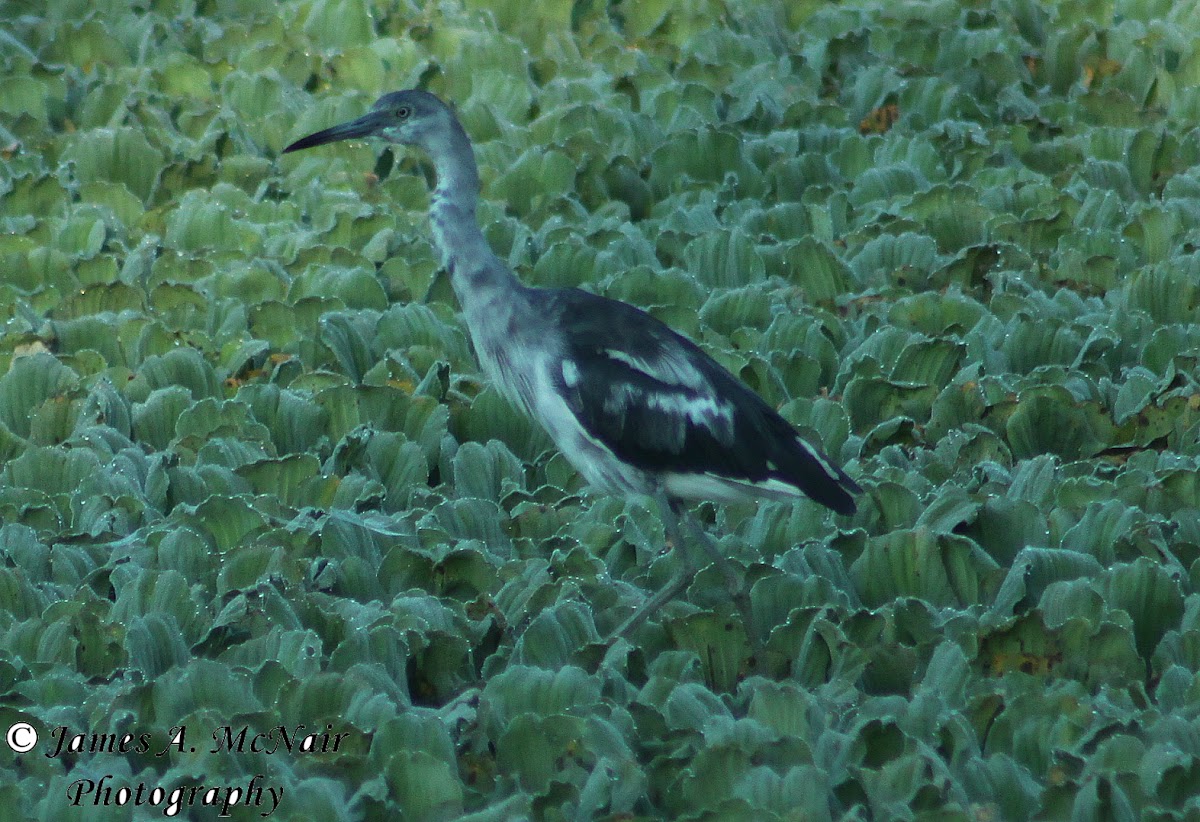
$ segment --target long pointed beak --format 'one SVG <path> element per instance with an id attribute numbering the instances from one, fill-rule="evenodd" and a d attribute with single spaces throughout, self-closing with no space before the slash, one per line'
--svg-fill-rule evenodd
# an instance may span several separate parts
<path id="1" fill-rule="evenodd" d="M 299 139 L 284 148 L 283 153 L 291 152 L 342 140 L 367 137 L 377 133 L 383 124 L 381 116 L 378 112 L 372 111 L 354 120 L 327 128 Z"/>

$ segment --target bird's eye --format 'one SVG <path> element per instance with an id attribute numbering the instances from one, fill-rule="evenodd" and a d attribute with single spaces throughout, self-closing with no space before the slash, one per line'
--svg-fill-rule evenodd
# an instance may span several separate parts
<path id="1" fill-rule="evenodd" d="M 406 119 L 410 116 L 411 112 L 411 108 L 407 106 L 399 106 L 395 111 L 395 115 L 400 119 Z"/>

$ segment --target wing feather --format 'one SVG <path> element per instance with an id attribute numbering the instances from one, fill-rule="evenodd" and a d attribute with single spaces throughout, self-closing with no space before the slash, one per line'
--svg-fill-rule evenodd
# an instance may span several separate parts
<path id="1" fill-rule="evenodd" d="M 609 447 L 618 458 L 656 475 L 681 474 L 709 475 L 752 485 L 790 486 L 838 512 L 849 513 L 856 509 L 851 494 L 861 490 L 835 463 L 806 441 L 756 394 L 690 341 L 649 315 L 633 306 L 573 289 L 557 292 L 561 324 L 567 331 L 562 379 L 558 387 L 586 431 Z"/>

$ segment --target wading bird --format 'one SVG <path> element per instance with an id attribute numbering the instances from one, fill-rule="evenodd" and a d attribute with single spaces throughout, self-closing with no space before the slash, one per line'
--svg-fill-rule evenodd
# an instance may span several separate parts
<path id="1" fill-rule="evenodd" d="M 592 486 L 606 493 L 651 495 L 660 504 L 667 534 L 677 547 L 685 544 L 679 529 L 682 520 L 722 572 L 750 633 L 749 600 L 728 561 L 682 505 L 686 501 L 732 502 L 756 499 L 793 500 L 805 495 L 840 514 L 854 513 L 858 485 L 752 391 L 690 341 L 635 306 L 580 290 L 525 287 L 490 248 L 474 216 L 481 186 L 470 140 L 450 107 L 429 92 L 410 90 L 384 94 L 364 116 L 299 139 L 283 149 L 288 153 L 345 139 L 373 137 L 422 149 L 430 156 L 437 176 L 429 208 L 433 238 L 456 295 L 483 372 L 517 406 L 542 424 L 566 458 Z M 650 613 L 689 584 L 698 564 L 684 553 L 686 571 L 632 615 L 613 635 L 631 633 Z"/>

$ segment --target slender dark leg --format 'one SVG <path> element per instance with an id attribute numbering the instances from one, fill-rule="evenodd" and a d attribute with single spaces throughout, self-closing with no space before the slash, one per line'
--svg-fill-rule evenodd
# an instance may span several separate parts
<path id="1" fill-rule="evenodd" d="M 687 567 L 655 595 L 649 599 L 611 634 L 610 640 L 631 635 L 653 613 L 680 594 L 690 585 L 697 571 L 691 566 Z"/>
<path id="2" fill-rule="evenodd" d="M 699 523 L 686 510 L 680 509 L 680 515 L 695 539 L 702 547 L 723 575 L 732 601 L 742 619 L 747 637 L 756 656 L 761 658 L 762 647 L 755 629 L 749 593 L 743 580 L 728 559 L 721 553 L 720 549 Z"/>
<path id="3" fill-rule="evenodd" d="M 611 638 L 628 637 L 653 613 L 680 594 L 690 585 L 698 571 L 698 566 L 690 550 L 685 544 L 679 529 L 679 523 L 671 505 L 661 493 L 654 496 L 659 507 L 667 539 L 678 552 L 683 562 L 683 567 L 677 576 L 655 595 L 649 599 L 612 633 Z"/>
<path id="4" fill-rule="evenodd" d="M 681 519 L 688 526 L 692 536 L 723 575 L 731 598 L 743 621 L 747 635 L 756 654 L 761 650 L 754 626 L 748 593 L 737 572 L 713 541 L 681 504 L 670 501 L 661 491 L 654 496 L 660 507 L 667 536 L 681 553 L 685 566 L 684 570 L 664 588 L 648 600 L 614 632 L 613 637 L 626 637 L 639 627 L 650 615 L 687 588 L 697 573 L 700 564 L 689 541 L 683 537 L 680 528 Z"/>

